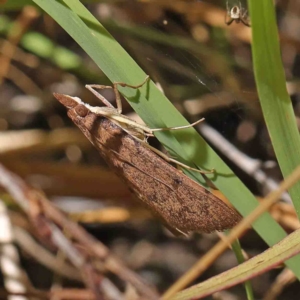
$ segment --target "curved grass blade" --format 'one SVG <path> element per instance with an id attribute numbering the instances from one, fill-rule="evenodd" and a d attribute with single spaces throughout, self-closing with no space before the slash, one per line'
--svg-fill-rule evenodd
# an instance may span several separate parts
<path id="1" fill-rule="evenodd" d="M 200 299 L 218 291 L 226 289 L 250 279 L 271 269 L 300 252 L 300 229 L 299 229 L 271 248 L 238 266 L 225 272 L 211 278 L 203 282 L 174 295 L 170 300 Z"/>
<path id="2" fill-rule="evenodd" d="M 266 0 L 262 1 L 250 0 L 249 5 L 250 10 L 253 36 L 252 49 L 254 70 L 256 83 L 262 110 L 280 168 L 284 177 L 288 176 L 296 166 L 300 165 L 300 143 L 299 134 L 290 97 L 287 93 L 285 76 L 281 58 L 278 34 L 275 17 L 275 8 L 272 0 Z M 298 183 L 289 190 L 299 219 L 300 215 L 300 183 Z"/>
<path id="3" fill-rule="evenodd" d="M 240 265 L 244 263 L 245 261 L 242 251 L 242 249 L 240 245 L 239 240 L 234 240 L 236 241 L 232 243 L 232 248 L 237 258 L 238 262 Z M 248 280 L 246 281 L 245 281 L 244 285 L 247 297 L 247 300 L 254 300 L 254 296 L 252 286 L 250 281 Z"/>

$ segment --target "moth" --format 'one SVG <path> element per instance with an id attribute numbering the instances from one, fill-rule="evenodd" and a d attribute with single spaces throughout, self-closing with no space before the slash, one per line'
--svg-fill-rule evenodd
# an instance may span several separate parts
<path id="1" fill-rule="evenodd" d="M 148 80 L 148 76 L 142 84 L 135 86 L 117 82 L 113 86 L 116 97 L 117 108 L 113 107 L 111 103 L 102 96 L 96 89 L 113 88 L 109 86 L 95 85 L 85 86 L 104 103 L 106 107 L 93 107 L 83 102 L 80 98 L 54 93 L 55 98 L 67 108 L 67 113 L 70 118 L 97 149 L 109 166 L 125 183 L 128 187 L 154 214 L 159 217 L 172 232 L 180 234 L 186 234 L 193 232 L 209 233 L 215 231 L 221 231 L 231 228 L 239 222 L 241 218 L 240 214 L 209 191 L 191 179 L 168 162 L 173 162 L 181 166 L 193 169 L 169 157 L 156 149 L 152 148 L 146 141 L 146 137 L 153 135 L 153 132 L 160 130 L 180 129 L 195 125 L 196 123 L 186 126 L 171 128 L 153 129 L 137 123 L 131 119 L 122 114 L 122 109 L 120 95 L 118 91 L 118 85 L 125 87 L 139 88 Z"/>

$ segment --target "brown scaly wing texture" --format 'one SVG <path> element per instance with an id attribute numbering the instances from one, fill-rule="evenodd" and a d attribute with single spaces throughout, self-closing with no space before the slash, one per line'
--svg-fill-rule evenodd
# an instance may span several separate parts
<path id="1" fill-rule="evenodd" d="M 133 138 L 122 131 L 120 134 L 122 138 L 118 137 L 116 142 L 112 137 L 105 141 L 105 145 L 110 149 L 117 148 L 119 152 L 115 152 L 106 159 L 111 168 L 124 179 L 128 186 L 134 191 L 136 195 L 171 227 L 186 233 L 191 232 L 203 232 L 222 231 L 226 229 L 231 228 L 242 218 L 234 209 L 229 207 L 221 200 L 195 182 L 178 170 Z M 113 128 L 118 127 L 114 130 L 119 131 L 119 127 L 107 120 L 102 120 L 101 132 L 111 133 Z"/>
<path id="2" fill-rule="evenodd" d="M 141 201 L 163 220 L 170 227 L 185 233 L 192 232 L 203 232 L 222 231 L 226 229 L 231 228 L 242 218 L 234 209 L 229 207 L 218 198 L 172 166 L 141 143 L 129 135 L 120 127 L 109 120 L 91 113 L 87 108 L 79 104 L 66 105 L 62 103 L 69 108 L 68 115 L 81 130 L 85 135 L 95 146 L 114 172 L 119 175 L 122 179 Z"/>

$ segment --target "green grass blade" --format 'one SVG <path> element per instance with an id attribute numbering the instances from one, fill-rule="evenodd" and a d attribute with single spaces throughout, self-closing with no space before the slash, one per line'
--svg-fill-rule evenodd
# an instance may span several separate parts
<path id="1" fill-rule="evenodd" d="M 58 22 L 91 57 L 111 81 L 120 81 L 132 84 L 137 84 L 143 81 L 146 75 L 126 52 L 86 9 L 78 0 L 53 1 L 45 0 L 33 0 L 37 4 Z M 169 132 L 159 132 L 156 136 L 172 155 L 185 162 L 207 169 L 215 168 L 217 172 L 208 176 L 214 183 L 243 215 L 247 214 L 257 206 L 257 200 L 244 185 L 232 172 L 228 167 L 205 142 L 194 129 L 190 128 L 186 130 Z M 137 91 L 127 88 L 120 88 L 121 93 L 127 98 L 134 109 L 151 128 L 187 125 L 187 122 L 160 91 L 151 82 Z M 269 245 L 273 245 L 286 236 L 284 231 L 272 218 L 266 213 L 252 226 Z M 297 257 L 287 263 L 300 279 L 300 258 Z M 203 182 L 202 176 L 197 173 L 186 172 L 196 180 Z"/>
<path id="2" fill-rule="evenodd" d="M 237 240 L 233 243 L 232 244 L 232 249 L 234 252 L 237 258 L 238 263 L 241 264 L 245 262 L 244 255 L 243 257 L 242 249 L 240 245 L 239 240 Z M 252 286 L 250 280 L 246 281 L 245 281 L 244 285 L 247 297 L 247 300 L 254 300 L 254 296 Z"/>
<path id="3" fill-rule="evenodd" d="M 275 8 L 272 0 L 265 0 L 261 1 L 253 0 L 249 0 L 253 37 L 252 48 L 254 69 L 256 84 L 263 113 L 280 168 L 284 177 L 287 177 L 300 163 L 300 144 L 299 133 L 294 115 L 292 104 L 286 88 L 285 76 L 281 58 L 278 33 L 275 17 Z M 296 183 L 289 191 L 299 218 L 300 216 L 300 183 Z"/>
<path id="4" fill-rule="evenodd" d="M 232 269 L 228 270 L 201 283 L 195 285 L 185 290 L 178 293 L 169 299 L 171 300 L 178 300 L 201 299 L 218 291 L 223 290 L 250 279 L 273 268 L 299 252 L 300 234 L 300 230 L 298 229 L 279 243 L 260 254 L 254 257 Z"/>

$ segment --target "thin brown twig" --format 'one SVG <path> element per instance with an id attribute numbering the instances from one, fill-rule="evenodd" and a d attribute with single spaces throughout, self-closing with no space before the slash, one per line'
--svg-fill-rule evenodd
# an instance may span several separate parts
<path id="1" fill-rule="evenodd" d="M 19 292 L 13 292 L 2 289 L 0 289 L 0 299 L 7 299 L 7 297 L 12 296 L 17 296 L 32 297 L 40 299 L 50 299 L 50 293 L 46 291 L 32 290 L 33 291 Z"/>
<path id="2" fill-rule="evenodd" d="M 86 139 L 77 130 L 70 128 L 59 128 L 61 129 L 56 129 L 49 132 L 42 130 L 35 129 L 27 130 L 15 130 L 2 132 L 0 136 L 0 155 L 6 159 L 13 158 L 22 155 L 28 154 L 33 155 L 37 153 L 39 154 L 44 153 L 48 153 L 55 150 L 64 150 L 67 146 L 76 144 L 77 145 L 84 149 L 90 148 L 90 145 Z"/>
<path id="3" fill-rule="evenodd" d="M 152 297 L 154 297 L 153 290 L 147 286 L 141 280 L 135 273 L 128 269 L 118 260 L 114 256 L 110 254 L 109 250 L 103 244 L 99 243 L 96 239 L 89 235 L 77 224 L 65 218 L 63 214 L 59 211 L 47 201 L 45 201 L 45 198 L 40 199 L 40 200 L 48 217 L 58 224 L 63 228 L 75 239 L 97 257 L 103 260 L 105 269 L 117 275 L 122 279 L 129 282 L 136 287 L 139 292 L 146 295 L 147 294 L 149 298 L 147 299 L 156 299 Z"/>
<path id="4" fill-rule="evenodd" d="M 20 262 L 19 252 L 16 247 L 14 243 L 15 238 L 10 218 L 9 218 L 7 209 L 2 200 L 0 198 L 0 222 L 1 226 L 0 235 L 0 259 L 1 273 L 3 277 L 4 286 L 8 292 L 25 292 L 31 287 L 31 283 L 26 274 Z M 27 297 L 23 297 L 22 300 L 27 300 Z"/>
<path id="5" fill-rule="evenodd" d="M 17 62 L 21 62 L 24 66 L 31 68 L 36 68 L 40 63 L 40 59 L 36 56 L 30 53 L 26 52 L 21 49 L 21 47 L 16 47 L 15 52 L 13 57 L 12 58 L 10 50 L 13 46 L 10 41 L 7 40 L 3 38 L 0 38 L 0 51 L 1 55 L 8 57 L 11 57 L 11 59 L 12 59 Z"/>
<path id="6" fill-rule="evenodd" d="M 62 300 L 94 300 L 95 298 L 94 296 L 89 290 L 72 288 L 65 288 L 63 289 L 54 289 L 50 291 L 34 290 L 29 291 L 25 292 L 10 292 L 2 289 L 2 291 L 0 288 L 0 298 L 3 299 L 8 297 L 9 296 L 24 296 L 37 298 L 42 299 L 53 299 L 51 298 Z"/>
<path id="7" fill-rule="evenodd" d="M 82 281 L 82 279 L 77 269 L 76 269 L 67 263 L 58 261 L 56 257 L 50 252 L 36 242 L 27 231 L 19 227 L 14 226 L 14 230 L 13 228 L 16 243 L 27 253 L 37 261 L 57 273 L 70 279 Z"/>
<path id="8" fill-rule="evenodd" d="M 273 300 L 278 299 L 278 296 L 282 293 L 283 289 L 297 280 L 296 276 L 295 275 L 290 269 L 286 268 L 277 276 L 275 282 L 273 282 L 270 288 L 265 295 L 263 299 L 264 300 Z"/>
<path id="9" fill-rule="evenodd" d="M 81 164 L 64 163 L 59 163 L 53 164 L 52 162 L 42 161 L 27 161 L 18 157 L 14 156 L 14 159 L 9 159 L 5 157 L 1 156 L 6 167 L 24 177 L 41 174 L 54 184 L 44 186 L 42 181 L 39 186 L 49 195 L 64 196 L 70 196 L 96 198 L 103 200 L 108 199 L 112 199 L 115 201 L 122 200 L 122 203 L 132 203 L 132 199 L 133 197 L 124 183 L 111 171 L 95 166 L 89 166 Z"/>
<path id="10" fill-rule="evenodd" d="M 10 67 L 11 60 L 14 56 L 15 50 L 16 52 L 16 47 L 19 42 L 21 38 L 33 21 L 37 18 L 39 14 L 37 10 L 32 6 L 25 6 L 18 18 L 14 23 L 8 35 L 8 37 L 10 44 L 5 46 L 9 49 L 2 50 L 2 52 L 10 52 L 10 57 L 4 56 L 0 57 L 0 63 L 1 67 L 0 72 L 0 83 L 2 83 L 3 79 L 7 74 Z"/>
<path id="11" fill-rule="evenodd" d="M 60 250 L 64 252 L 68 258 L 83 274 L 83 278 L 87 287 L 92 290 L 97 300 L 103 300 L 103 294 L 107 296 L 108 299 L 122 299 L 119 297 L 112 298 L 108 296 L 111 292 L 107 290 L 107 287 L 102 280 L 103 279 L 102 275 L 97 272 L 86 259 L 74 246 L 70 240 L 66 238 L 62 230 L 50 220 L 48 220 L 40 210 L 38 199 L 39 192 L 31 188 L 20 178 L 10 172 L 0 165 L 0 183 L 9 192 L 28 215 L 31 221 L 35 226 L 41 240 L 50 245 L 55 246 Z"/>
<path id="12" fill-rule="evenodd" d="M 36 227 L 44 241 L 49 242 L 65 253 L 70 261 L 85 274 L 84 276 L 87 285 L 95 294 L 97 299 L 101 299 L 101 292 L 103 292 L 111 299 L 113 285 L 105 278 L 100 275 L 89 261 L 92 257 L 85 257 L 74 245 L 74 239 L 83 249 L 87 249 L 98 262 L 103 264 L 103 268 L 115 274 L 125 281 L 129 282 L 145 299 L 158 299 L 158 295 L 153 288 L 148 286 L 139 276 L 129 269 L 109 252 L 109 249 L 90 235 L 81 227 L 72 221 L 68 220 L 66 216 L 53 206 L 41 192 L 28 186 L 23 180 L 16 175 L 10 172 L 0 164 L 0 184 L 13 196 L 15 200 L 23 209 L 28 214 L 30 219 Z M 72 240 L 66 238 L 63 231 L 68 233 Z M 118 293 L 115 287 L 114 294 Z M 101 290 L 98 289 L 100 284 Z"/>

